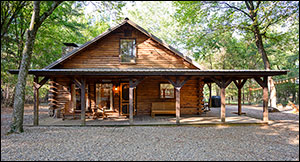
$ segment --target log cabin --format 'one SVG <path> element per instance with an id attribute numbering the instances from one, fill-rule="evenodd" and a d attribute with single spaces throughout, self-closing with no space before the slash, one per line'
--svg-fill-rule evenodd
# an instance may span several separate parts
<path id="1" fill-rule="evenodd" d="M 28 73 L 34 75 L 34 96 L 35 100 L 34 113 L 34 125 L 38 125 L 39 88 L 49 80 L 50 85 L 49 96 L 49 110 L 56 110 L 56 116 L 66 118 L 69 116 L 80 116 L 83 125 L 85 125 L 86 116 L 90 115 L 97 118 L 99 114 L 103 117 L 112 116 L 127 116 L 131 125 L 135 116 L 142 115 L 150 115 L 154 117 L 158 114 L 172 114 L 176 115 L 176 123 L 180 125 L 180 115 L 185 114 L 201 114 L 203 110 L 203 88 L 206 83 L 210 88 L 212 83 L 217 84 L 221 90 L 221 107 L 220 120 L 225 123 L 225 88 L 233 81 L 239 90 L 239 97 L 238 112 L 241 113 L 241 89 L 248 79 L 254 78 L 263 89 L 263 121 L 268 121 L 268 86 L 267 77 L 272 76 L 286 74 L 288 71 L 278 70 L 207 70 L 193 60 L 167 44 L 127 18 L 123 22 L 101 34 L 93 39 L 80 46 L 74 43 L 65 43 L 67 47 L 60 58 L 43 69 L 30 69 Z M 18 74 L 18 70 L 9 70 L 13 74 Z"/>

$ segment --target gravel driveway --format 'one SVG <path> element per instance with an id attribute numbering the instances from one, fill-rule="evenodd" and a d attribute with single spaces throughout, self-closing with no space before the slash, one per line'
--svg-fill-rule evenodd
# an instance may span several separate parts
<path id="1" fill-rule="evenodd" d="M 25 132 L 21 134 L 5 135 L 1 135 L 1 161 L 12 160 L 106 160 L 159 160 L 163 161 L 168 160 L 181 160 L 185 161 L 198 160 L 231 160 L 235 161 L 240 160 L 295 160 L 299 161 L 299 114 L 293 114 L 289 112 L 278 112 L 269 114 L 270 119 L 274 121 L 268 126 L 229 126 L 194 127 L 188 126 L 160 127 L 25 127 Z M 248 110 L 246 108 L 242 110 L 251 115 L 255 109 Z"/>

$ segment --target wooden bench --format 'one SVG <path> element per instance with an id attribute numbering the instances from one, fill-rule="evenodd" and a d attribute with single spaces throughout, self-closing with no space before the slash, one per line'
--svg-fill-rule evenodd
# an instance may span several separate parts
<path id="1" fill-rule="evenodd" d="M 151 112 L 151 116 L 154 118 L 156 114 L 176 114 L 175 103 L 176 102 L 154 102 L 152 103 Z"/>

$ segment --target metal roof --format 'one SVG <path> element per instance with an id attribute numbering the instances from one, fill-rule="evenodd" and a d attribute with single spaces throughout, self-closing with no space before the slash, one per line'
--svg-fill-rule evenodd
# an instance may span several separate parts
<path id="1" fill-rule="evenodd" d="M 52 63 L 45 67 L 44 69 L 48 69 L 52 68 L 60 63 L 61 63 L 70 57 L 74 55 L 80 51 L 87 47 L 91 44 L 99 40 L 110 33 L 123 25 L 127 23 L 131 25 L 133 27 L 140 31 L 160 44 L 166 48 L 182 58 L 186 61 L 190 63 L 196 67 L 200 69 L 204 69 L 204 68 L 192 59 L 187 56 L 186 56 L 177 50 L 161 40 L 152 34 L 148 32 L 144 29 L 127 18 L 123 21 L 123 22 L 116 26 L 107 30 L 93 39 L 87 42 L 76 49 L 75 49 L 69 53 L 68 53 Z"/>
<path id="2" fill-rule="evenodd" d="M 54 75 L 95 75 L 102 76 L 100 75 L 113 76 L 122 76 L 126 75 L 131 76 L 149 76 L 172 75 L 183 75 L 204 76 L 246 76 L 250 77 L 261 76 L 271 76 L 287 74 L 287 70 L 210 70 L 188 69 L 157 69 L 159 68 L 147 69 L 143 68 L 139 69 L 138 68 L 132 69 L 107 68 L 87 68 L 85 69 L 30 69 L 29 74 L 39 75 L 43 76 Z M 18 70 L 9 70 L 10 73 L 14 74 L 18 74 Z"/>

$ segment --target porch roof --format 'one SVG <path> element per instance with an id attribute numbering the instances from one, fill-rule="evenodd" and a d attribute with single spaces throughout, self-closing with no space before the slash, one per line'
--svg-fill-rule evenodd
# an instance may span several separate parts
<path id="1" fill-rule="evenodd" d="M 130 69 L 108 68 L 85 68 L 83 69 L 30 69 L 28 73 L 31 74 L 41 76 L 65 75 L 78 75 L 89 76 L 93 75 L 102 76 L 127 76 L 125 75 L 132 76 L 160 76 L 164 75 L 177 76 L 222 76 L 235 77 L 233 76 L 240 77 L 256 77 L 269 76 L 282 75 L 287 74 L 288 70 L 210 70 L 188 69 L 174 69 L 156 68 L 150 69 L 140 68 Z M 18 74 L 19 70 L 8 70 L 12 74 Z"/>

